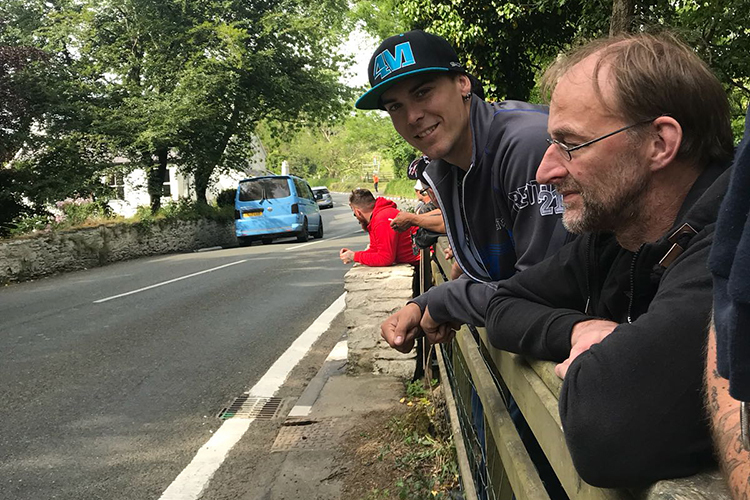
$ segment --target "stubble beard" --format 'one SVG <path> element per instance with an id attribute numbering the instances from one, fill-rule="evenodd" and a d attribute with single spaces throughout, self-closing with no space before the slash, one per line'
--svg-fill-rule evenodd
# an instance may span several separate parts
<path id="1" fill-rule="evenodd" d="M 579 194 L 582 205 L 579 209 L 577 214 L 564 203 L 565 210 L 562 217 L 563 226 L 572 234 L 581 234 L 589 232 L 617 232 L 630 224 L 639 217 L 641 206 L 644 200 L 644 195 L 649 186 L 650 178 L 637 164 L 639 158 L 634 154 L 627 154 L 616 161 L 613 170 L 616 174 L 585 189 L 574 179 L 569 177 L 557 186 L 558 191 L 573 191 Z M 609 185 L 620 185 L 619 189 L 614 190 L 605 186 L 605 182 Z"/>

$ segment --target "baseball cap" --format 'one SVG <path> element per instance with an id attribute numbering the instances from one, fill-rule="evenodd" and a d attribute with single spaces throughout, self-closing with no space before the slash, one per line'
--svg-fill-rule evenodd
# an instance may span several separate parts
<path id="1" fill-rule="evenodd" d="M 458 56 L 450 44 L 442 37 L 419 30 L 415 30 L 393 36 L 383 41 L 373 55 L 368 66 L 368 75 L 371 89 L 359 98 L 354 105 L 359 109 L 383 109 L 380 101 L 382 94 L 401 79 L 421 72 L 436 71 L 454 71 L 465 73 L 465 69 L 458 60 Z"/>

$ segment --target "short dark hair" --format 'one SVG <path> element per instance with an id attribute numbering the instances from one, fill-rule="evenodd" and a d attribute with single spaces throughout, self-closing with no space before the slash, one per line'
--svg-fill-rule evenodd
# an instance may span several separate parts
<path id="1" fill-rule="evenodd" d="M 635 123 L 664 115 L 672 116 L 683 129 L 682 142 L 676 158 L 696 163 L 700 167 L 730 159 L 733 154 L 733 138 L 730 121 L 730 109 L 726 93 L 717 78 L 695 52 L 671 33 L 664 32 L 659 34 L 626 34 L 592 41 L 557 59 L 546 71 L 542 80 L 542 94 L 550 97 L 560 78 L 572 68 L 591 55 L 600 55 L 594 70 L 596 76 L 605 68 L 610 70 L 615 99 L 614 110 L 628 122 Z M 593 86 L 603 103 L 600 82 L 596 78 Z"/>
<path id="2" fill-rule="evenodd" d="M 370 190 L 358 188 L 353 190 L 352 191 L 349 197 L 349 204 L 358 208 L 368 210 L 373 208 L 376 202 L 374 197 Z"/>

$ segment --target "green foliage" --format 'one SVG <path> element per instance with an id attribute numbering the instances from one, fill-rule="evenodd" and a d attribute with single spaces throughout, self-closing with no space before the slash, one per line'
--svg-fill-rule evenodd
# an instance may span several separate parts
<path id="1" fill-rule="evenodd" d="M 8 226 L 6 231 L 0 236 L 5 237 L 16 237 L 39 231 L 51 230 L 53 221 L 50 215 L 36 215 L 32 216 L 22 216 L 15 219 Z"/>
<path id="2" fill-rule="evenodd" d="M 431 387 L 426 387 L 422 380 L 408 383 L 406 389 L 407 397 L 401 400 L 410 409 L 405 415 L 391 419 L 387 426 L 394 441 L 384 443 L 379 454 L 380 460 L 392 459 L 401 477 L 394 484 L 399 498 L 408 499 L 425 498 L 451 498 L 450 492 L 457 486 L 458 474 L 456 454 L 446 416 L 444 403 L 434 396 L 433 390 L 438 380 L 431 381 Z"/>
<path id="3" fill-rule="evenodd" d="M 225 220 L 234 220 L 234 210 L 233 206 L 216 207 L 202 202 L 185 198 L 180 198 L 179 200 L 168 202 L 160 211 L 157 215 L 157 218 L 163 218 L 167 220 L 198 220 L 202 219 Z"/>
<path id="4" fill-rule="evenodd" d="M 390 196 L 406 198 L 415 198 L 415 194 L 414 187 L 415 181 L 412 180 L 408 179 L 395 179 L 388 182 L 383 190 L 383 194 Z"/>
<path id="5" fill-rule="evenodd" d="M 302 177 L 355 178 L 364 181 L 369 178 L 375 166 L 374 159 L 380 167 L 382 171 L 392 169 L 395 177 L 403 175 L 409 162 L 416 156 L 416 151 L 403 140 L 395 131 L 388 117 L 379 112 L 358 110 L 335 122 L 308 127 L 297 131 L 283 131 L 272 122 L 265 122 L 259 128 L 259 132 L 268 153 L 268 162 L 276 172 L 280 172 L 281 161 L 285 160 L 289 163 L 291 172 Z"/>
<path id="6" fill-rule="evenodd" d="M 220 191 L 216 197 L 216 203 L 218 207 L 234 206 L 236 195 L 237 190 L 231 188 Z"/>
<path id="7" fill-rule="evenodd" d="M 97 178 L 111 166 L 116 155 L 128 157 L 131 168 L 141 168 L 153 173 L 168 160 L 194 175 L 198 198 L 205 201 L 205 192 L 214 170 L 246 169 L 259 146 L 252 133 L 261 119 L 277 119 L 290 128 L 299 122 L 317 123 L 340 114 L 350 96 L 348 89 L 338 82 L 339 64 L 345 62 L 335 49 L 342 33 L 348 30 L 344 0 L 261 2 L 225 2 L 217 0 L 83 0 L 79 2 L 44 2 L 40 0 L 6 0 L 0 8 L 0 167 L 25 147 L 11 166 L 33 172 L 42 183 L 28 194 L 33 203 L 41 204 L 78 193 L 95 194 L 103 187 Z M 151 196 L 159 200 L 160 183 L 157 175 L 152 175 Z"/>
<path id="8" fill-rule="evenodd" d="M 87 222 L 92 222 L 107 218 L 111 215 L 111 211 L 105 203 L 88 198 L 77 197 L 76 199 L 68 198 L 62 201 L 56 202 L 56 208 L 60 211 L 60 215 L 55 217 L 55 222 L 56 228 L 68 228 L 82 225 Z"/>
<path id="9" fill-rule="evenodd" d="M 490 99 L 515 99 L 539 101 L 535 80 L 551 60 L 561 51 L 583 40 L 608 35 L 613 2 L 609 0 L 538 0 L 534 2 L 469 0 L 375 0 L 372 4 L 362 1 L 357 3 L 354 11 L 369 32 L 380 39 L 410 29 L 421 28 L 441 35 L 449 40 L 470 72 L 480 79 Z M 746 55 L 750 50 L 750 3 L 745 0 L 725 0 L 720 2 L 652 0 L 634 2 L 630 30 L 657 31 L 667 29 L 676 32 L 707 61 L 727 89 L 732 107 L 735 135 L 739 139 L 742 129 L 742 120 L 750 98 L 750 59 Z"/>

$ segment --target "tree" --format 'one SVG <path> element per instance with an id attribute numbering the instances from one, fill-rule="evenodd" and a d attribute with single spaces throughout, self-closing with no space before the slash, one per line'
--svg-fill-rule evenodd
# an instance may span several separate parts
<path id="1" fill-rule="evenodd" d="M 82 189 L 90 189 L 91 180 L 109 169 L 116 154 L 129 157 L 131 168 L 142 167 L 148 171 L 152 210 L 158 210 L 167 163 L 176 164 L 194 175 L 198 198 L 204 202 L 209 180 L 216 168 L 229 169 L 246 165 L 254 144 L 253 131 L 258 122 L 266 117 L 289 123 L 304 119 L 314 123 L 338 114 L 349 94 L 337 80 L 341 58 L 334 49 L 344 28 L 346 5 L 342 0 L 327 0 L 315 3 L 292 0 L 278 2 L 227 0 L 59 0 L 51 3 L 38 0 L 9 0 L 0 7 L 0 18 L 7 14 L 12 31 L 0 35 L 1 42 L 14 47 L 27 45 L 49 57 L 48 68 L 37 77 L 39 93 L 32 101 L 42 108 L 34 126 L 18 127 L 21 132 L 16 143 L 26 145 L 26 156 L 13 166 L 39 172 L 44 179 L 73 181 Z M 57 182 L 58 194 L 70 187 Z M 78 173 L 71 169 L 78 156 Z"/>
<path id="2" fill-rule="evenodd" d="M 337 178 L 348 177 L 360 177 L 366 165 L 371 164 L 373 157 L 388 159 L 394 162 L 394 171 L 398 175 L 416 155 L 416 151 L 402 139 L 394 129 L 389 118 L 377 111 L 365 111 L 357 110 L 335 122 L 307 127 L 301 130 L 284 134 L 272 134 L 273 123 L 266 123 L 259 129 L 269 152 L 269 162 L 273 165 L 279 165 L 284 160 L 288 161 L 294 173 L 303 177 L 320 176 Z"/>

